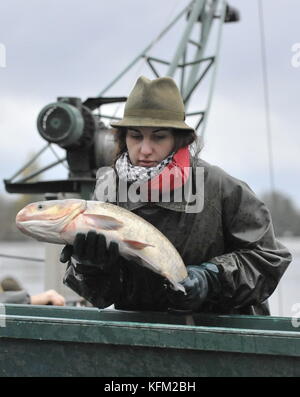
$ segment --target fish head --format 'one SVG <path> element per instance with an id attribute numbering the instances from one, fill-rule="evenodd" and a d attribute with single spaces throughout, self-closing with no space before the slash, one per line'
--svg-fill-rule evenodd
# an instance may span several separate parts
<path id="1" fill-rule="evenodd" d="M 60 244 L 64 243 L 60 236 L 61 231 L 78 215 L 86 209 L 86 201 L 78 199 L 69 199 L 65 200 L 60 200 L 40 201 L 29 204 L 19 211 L 16 217 L 16 225 L 21 232 L 40 241 L 55 243 Z"/>

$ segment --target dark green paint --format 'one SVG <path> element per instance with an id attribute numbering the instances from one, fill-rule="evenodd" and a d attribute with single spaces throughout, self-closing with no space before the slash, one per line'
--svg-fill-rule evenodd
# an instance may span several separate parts
<path id="1" fill-rule="evenodd" d="M 300 329 L 293 327 L 290 318 L 250 316 L 226 316 L 198 315 L 194 316 L 195 326 L 185 325 L 185 317 L 162 313 L 121 312 L 91 308 L 65 308 L 46 306 L 6 305 L 6 326 L 0 328 L 0 376 L 300 376 Z"/>

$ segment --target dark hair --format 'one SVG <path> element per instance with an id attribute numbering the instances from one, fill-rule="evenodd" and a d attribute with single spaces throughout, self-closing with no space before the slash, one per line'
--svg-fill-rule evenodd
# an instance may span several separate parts
<path id="1" fill-rule="evenodd" d="M 186 130 L 176 129 L 172 128 L 171 131 L 174 137 L 175 142 L 174 151 L 177 152 L 181 148 L 185 147 L 193 143 L 197 138 L 197 136 L 194 130 Z M 122 154 L 127 151 L 126 140 L 127 127 L 121 127 L 114 130 L 115 135 L 115 140 L 118 145 L 114 162 L 114 164 Z"/>

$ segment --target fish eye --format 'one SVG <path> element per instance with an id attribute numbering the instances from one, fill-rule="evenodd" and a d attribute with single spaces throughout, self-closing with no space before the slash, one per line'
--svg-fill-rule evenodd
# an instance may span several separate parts
<path id="1" fill-rule="evenodd" d="M 37 208 L 39 209 L 43 209 L 43 205 L 41 204 L 39 204 Z"/>

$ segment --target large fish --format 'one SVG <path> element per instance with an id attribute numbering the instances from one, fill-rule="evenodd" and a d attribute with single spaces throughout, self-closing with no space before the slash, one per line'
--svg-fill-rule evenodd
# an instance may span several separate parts
<path id="1" fill-rule="evenodd" d="M 77 199 L 68 199 L 64 200 L 57 200 L 43 201 L 32 203 L 23 208 L 16 216 L 16 226 L 24 233 L 40 241 L 59 244 L 73 244 L 76 234 L 80 232 L 85 234 L 90 230 L 94 230 L 105 235 L 108 244 L 112 241 L 116 241 L 119 245 L 120 254 L 126 258 L 136 258 L 137 262 L 168 279 L 175 290 L 185 291 L 180 282 L 187 277 L 187 271 L 180 255 L 168 239 L 157 229 L 151 224 L 135 214 L 116 205 L 97 201 L 88 201 Z"/>

